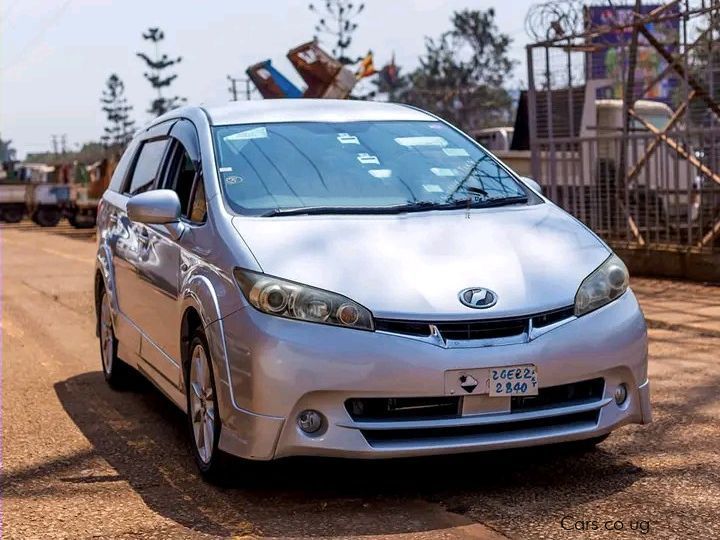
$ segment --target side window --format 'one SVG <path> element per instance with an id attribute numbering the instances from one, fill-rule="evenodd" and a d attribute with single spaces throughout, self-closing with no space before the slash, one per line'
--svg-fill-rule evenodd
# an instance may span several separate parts
<path id="1" fill-rule="evenodd" d="M 207 208 L 203 180 L 202 176 L 198 176 L 195 189 L 195 192 L 192 199 L 192 203 L 190 215 L 190 221 L 200 223 L 206 221 Z"/>
<path id="2" fill-rule="evenodd" d="M 202 183 L 202 178 L 189 154 L 182 144 L 177 141 L 171 167 L 167 178 L 166 187 L 175 191 L 180 199 L 182 216 L 194 222 L 201 222 L 205 221 L 204 189 Z"/>
<path id="3" fill-rule="evenodd" d="M 146 142 L 142 147 L 133 171 L 129 186 L 124 191 L 131 195 L 135 195 L 147 191 L 151 189 L 156 178 L 168 143 L 167 139 Z"/>

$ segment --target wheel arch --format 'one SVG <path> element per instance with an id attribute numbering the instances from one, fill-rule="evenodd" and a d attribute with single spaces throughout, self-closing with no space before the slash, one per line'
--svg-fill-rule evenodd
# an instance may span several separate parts
<path id="1" fill-rule="evenodd" d="M 104 278 L 100 269 L 96 269 L 94 283 L 94 303 L 96 319 L 95 332 L 96 330 L 96 337 L 100 337 L 100 319 L 101 297 L 102 293 L 105 289 L 105 282 Z"/>
<path id="2" fill-rule="evenodd" d="M 99 318 L 101 294 L 104 289 L 110 296 L 111 305 L 117 312 L 117 300 L 114 295 L 113 278 L 110 263 L 110 259 L 105 247 L 101 246 L 97 253 L 96 258 L 94 281 L 94 297 L 96 320 L 96 334 L 99 338 Z M 115 322 L 113 316 L 113 324 Z"/>
<path id="3" fill-rule="evenodd" d="M 181 322 L 180 343 L 181 361 L 182 372 L 185 379 L 187 368 L 189 364 L 190 356 L 189 346 L 194 332 L 199 328 L 204 328 L 203 320 L 199 312 L 194 305 L 190 305 L 184 310 Z"/>
<path id="4" fill-rule="evenodd" d="M 206 275 L 198 274 L 190 278 L 186 283 L 183 293 L 183 298 L 181 332 L 181 353 L 183 376 L 186 375 L 187 362 L 189 358 L 189 342 L 192 338 L 192 326 L 186 323 L 194 322 L 202 327 L 208 344 L 210 357 L 218 393 L 220 409 L 226 411 L 228 407 L 237 408 L 230 385 L 230 374 L 220 305 L 217 293 L 210 278 Z"/>

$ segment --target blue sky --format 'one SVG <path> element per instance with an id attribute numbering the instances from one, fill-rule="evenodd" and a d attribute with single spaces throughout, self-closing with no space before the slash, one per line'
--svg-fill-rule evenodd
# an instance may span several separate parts
<path id="1" fill-rule="evenodd" d="M 135 119 L 140 125 L 151 119 L 145 111 L 154 93 L 142 76 L 143 66 L 134 53 L 149 48 L 140 35 L 148 26 L 161 26 L 166 34 L 165 51 L 183 57 L 173 91 L 195 103 L 228 100 L 226 75 L 244 76 L 245 67 L 267 57 L 289 77 L 295 74 L 284 56 L 289 48 L 312 38 L 316 16 L 307 9 L 307 0 L 0 0 L 0 132 L 3 138 L 12 138 L 20 153 L 49 150 L 51 134 L 66 134 L 71 148 L 80 143 L 98 139 L 105 123 L 98 99 L 109 73 L 117 72 L 124 81 Z M 525 13 L 534 0 L 515 0 L 508 2 L 477 0 L 365 0 L 366 8 L 358 20 L 359 26 L 354 38 L 353 53 L 361 54 L 372 48 L 378 65 L 382 65 L 395 52 L 397 63 L 407 71 L 415 66 L 426 36 L 436 36 L 449 28 L 449 19 L 453 11 L 465 8 L 495 8 L 499 28 L 513 37 L 512 56 L 520 62 L 514 73 L 513 86 L 525 80 L 524 47 L 528 40 L 524 30 Z"/>

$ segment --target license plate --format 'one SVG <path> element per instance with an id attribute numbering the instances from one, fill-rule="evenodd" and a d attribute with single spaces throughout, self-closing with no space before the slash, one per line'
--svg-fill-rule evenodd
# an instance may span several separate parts
<path id="1" fill-rule="evenodd" d="M 538 395 L 538 380 L 535 366 L 531 365 L 523 365 L 498 368 L 489 368 L 489 396 Z"/>

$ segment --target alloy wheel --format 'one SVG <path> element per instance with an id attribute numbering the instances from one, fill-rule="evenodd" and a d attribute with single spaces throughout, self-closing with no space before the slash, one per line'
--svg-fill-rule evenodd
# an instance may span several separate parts
<path id="1" fill-rule="evenodd" d="M 199 457 L 206 464 L 210 462 L 213 455 L 215 440 L 215 426 L 216 416 L 214 395 L 207 355 L 204 348 L 201 344 L 197 344 L 192 351 L 189 382 L 190 398 L 190 411 L 194 440 Z"/>
<path id="2" fill-rule="evenodd" d="M 104 293 L 101 305 L 100 322 L 100 333 L 102 357 L 103 367 L 107 376 L 112 375 L 114 351 L 114 337 L 112 323 L 112 315 L 108 295 Z"/>

